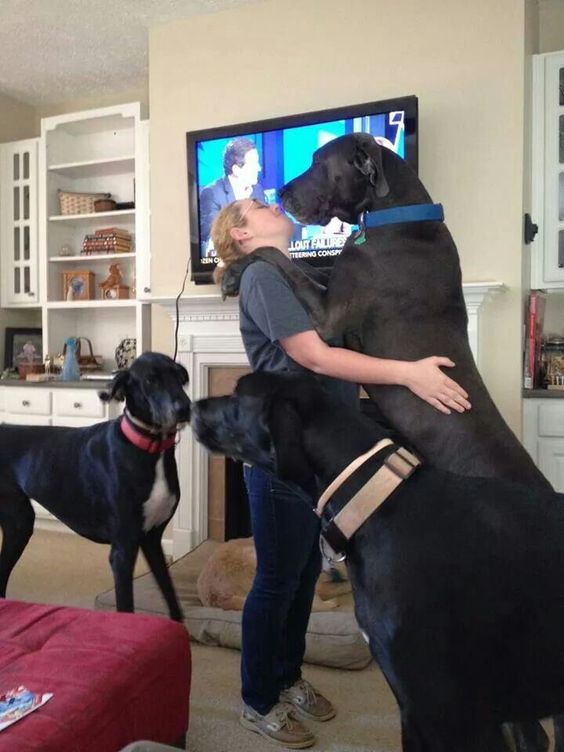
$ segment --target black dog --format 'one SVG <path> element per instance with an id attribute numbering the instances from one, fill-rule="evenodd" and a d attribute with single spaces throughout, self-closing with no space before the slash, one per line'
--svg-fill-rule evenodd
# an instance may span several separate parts
<path id="1" fill-rule="evenodd" d="M 400 706 L 403 752 L 504 752 L 506 748 L 501 726 L 505 722 L 527 722 L 564 711 L 564 506 L 557 494 L 491 478 L 463 477 L 422 465 L 407 478 L 360 527 L 348 545 L 347 560 L 359 624 L 369 636 L 371 649 Z M 240 378 L 234 396 L 199 400 L 192 408 L 192 429 L 207 448 L 254 464 L 309 489 L 312 470 L 325 487 L 353 461 L 390 433 L 373 421 L 329 399 L 312 375 L 293 376 L 258 373 Z M 325 526 L 382 465 L 390 450 L 389 446 L 361 465 L 334 494 L 325 512 Z M 564 745 L 557 740 L 556 752 L 564 751 Z"/>
<path id="2" fill-rule="evenodd" d="M 324 339 L 342 335 L 348 348 L 381 358 L 415 360 L 433 355 L 449 356 L 457 366 L 447 372 L 467 390 L 473 409 L 465 414 L 453 413 L 448 419 L 405 388 L 386 385 L 365 385 L 366 390 L 395 429 L 409 440 L 421 455 L 440 468 L 465 475 L 505 478 L 548 490 L 549 485 L 500 414 L 487 391 L 473 359 L 467 335 L 467 319 L 457 249 L 446 225 L 439 220 L 402 221 L 364 229 L 360 235 L 349 238 L 330 274 L 326 288 L 296 263 L 275 249 L 259 249 L 228 269 L 223 279 L 223 293 L 230 296 L 238 291 L 238 279 L 247 264 L 262 259 L 279 267 L 310 314 L 317 330 Z M 364 212 L 401 207 L 423 206 L 432 200 L 413 170 L 399 157 L 366 134 L 354 134 L 335 139 L 315 152 L 312 167 L 279 191 L 284 206 L 301 222 L 325 224 L 335 215 L 348 223 L 364 223 Z"/>
<path id="3" fill-rule="evenodd" d="M 140 547 L 164 596 L 172 619 L 182 621 L 182 614 L 166 564 L 161 544 L 162 535 L 178 504 L 180 493 L 174 451 L 176 431 L 190 419 L 190 401 L 183 388 L 188 382 L 187 370 L 163 354 L 146 352 L 136 359 L 129 369 L 116 374 L 109 391 L 100 395 L 103 400 L 125 400 L 125 415 L 113 420 L 83 428 L 0 425 L 0 524 L 3 534 L 0 556 L 0 596 L 5 598 L 8 579 L 32 534 L 35 516 L 30 499 L 34 499 L 77 533 L 96 542 L 111 544 L 110 561 L 114 576 L 117 610 L 133 611 L 133 568 Z"/>

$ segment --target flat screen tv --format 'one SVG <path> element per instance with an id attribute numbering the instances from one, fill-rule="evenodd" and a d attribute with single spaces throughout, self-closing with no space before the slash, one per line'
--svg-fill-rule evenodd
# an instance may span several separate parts
<path id="1" fill-rule="evenodd" d="M 211 223 L 219 210 L 235 199 L 249 194 L 268 203 L 277 202 L 277 189 L 310 167 L 313 152 L 336 137 L 355 132 L 363 132 L 371 134 L 402 157 L 417 171 L 418 158 L 417 137 L 418 109 L 417 96 L 398 98 L 192 132 L 187 132 L 187 163 L 192 281 L 199 283 L 211 283 L 214 265 L 218 262 L 210 237 Z M 353 227 L 334 218 L 327 226 L 303 225 L 294 220 L 295 228 L 290 247 L 293 256 L 305 259 L 317 267 L 328 268 L 340 252 Z"/>

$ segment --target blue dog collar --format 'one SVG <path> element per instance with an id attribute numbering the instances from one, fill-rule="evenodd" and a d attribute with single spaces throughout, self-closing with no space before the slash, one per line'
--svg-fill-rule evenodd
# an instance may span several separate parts
<path id="1" fill-rule="evenodd" d="M 365 228 L 371 228 L 391 224 L 410 222 L 427 221 L 444 221 L 444 213 L 442 204 L 416 204 L 369 212 L 365 216 Z"/>

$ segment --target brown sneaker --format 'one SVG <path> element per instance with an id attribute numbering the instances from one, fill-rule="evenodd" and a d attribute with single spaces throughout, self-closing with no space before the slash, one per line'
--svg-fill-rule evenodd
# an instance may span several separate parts
<path id="1" fill-rule="evenodd" d="M 316 741 L 315 736 L 298 720 L 291 715 L 295 708 L 289 703 L 279 701 L 268 714 L 262 715 L 249 706 L 244 705 L 240 720 L 242 726 L 261 735 L 270 742 L 279 746 L 295 749 L 300 749 L 311 747 Z"/>
<path id="2" fill-rule="evenodd" d="M 292 686 L 280 693 L 280 700 L 291 704 L 295 710 L 296 714 L 309 720 L 324 721 L 330 720 L 336 715 L 336 711 L 330 701 L 322 695 L 306 680 L 300 679 Z"/>

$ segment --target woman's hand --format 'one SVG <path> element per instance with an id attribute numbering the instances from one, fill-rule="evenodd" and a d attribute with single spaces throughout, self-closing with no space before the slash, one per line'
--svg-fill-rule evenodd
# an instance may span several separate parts
<path id="1" fill-rule="evenodd" d="M 460 385 L 445 374 L 440 368 L 447 367 L 452 367 L 456 364 L 447 357 L 432 356 L 421 360 L 406 363 L 406 373 L 404 385 L 419 397 L 443 413 L 449 414 L 454 410 L 461 413 L 471 408 L 467 393 Z"/>

